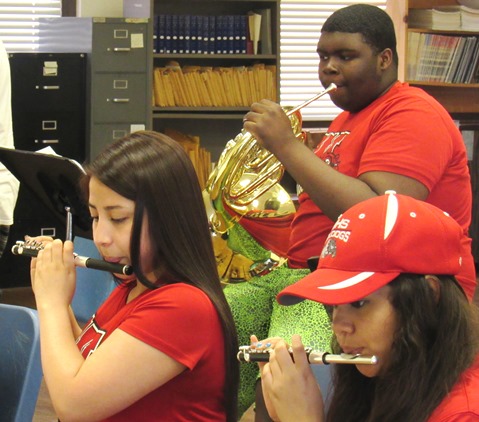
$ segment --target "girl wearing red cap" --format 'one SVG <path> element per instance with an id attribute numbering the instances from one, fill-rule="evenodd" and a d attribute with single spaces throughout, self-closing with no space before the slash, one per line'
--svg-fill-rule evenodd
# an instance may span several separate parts
<path id="1" fill-rule="evenodd" d="M 320 391 L 298 335 L 292 338 L 293 360 L 283 340 L 273 339 L 269 362 L 261 365 L 262 386 L 268 411 L 275 421 L 342 421 L 386 421 L 479 421 L 479 319 L 477 307 L 469 302 L 455 276 L 460 270 L 463 258 L 460 246 L 463 234 L 459 225 L 444 212 L 429 204 L 391 192 L 358 204 L 340 216 L 326 242 L 317 269 L 301 281 L 286 288 L 277 297 L 282 305 L 291 305 L 307 299 L 332 306 L 333 352 L 377 356 L 377 365 L 334 365 L 331 391 Z M 252 336 L 253 344 L 257 347 L 257 338 Z"/>

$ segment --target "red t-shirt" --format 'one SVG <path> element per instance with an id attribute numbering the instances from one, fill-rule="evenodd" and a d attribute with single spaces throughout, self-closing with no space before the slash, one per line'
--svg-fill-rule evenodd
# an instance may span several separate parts
<path id="1" fill-rule="evenodd" d="M 479 421 L 479 355 L 472 366 L 463 373 L 451 391 L 435 410 L 428 420 L 428 422 L 475 422 Z"/>
<path id="2" fill-rule="evenodd" d="M 189 421 L 225 421 L 224 398 L 225 367 L 222 328 L 217 312 L 207 295 L 196 287 L 182 283 L 167 285 L 154 290 L 147 291 L 128 303 L 126 301 L 128 294 L 136 282 L 130 282 L 116 288 L 105 302 L 98 310 L 77 341 L 78 346 L 85 358 L 95 351 L 115 329 L 119 329 L 160 350 L 189 369 L 174 378 L 121 412 L 106 419 L 106 421 Z"/>
<path id="3" fill-rule="evenodd" d="M 397 82 L 389 91 L 358 113 L 342 112 L 333 122 L 315 151 L 317 156 L 341 173 L 356 178 L 366 172 L 377 171 L 390 172 L 410 177 L 419 181 L 427 187 L 430 193 L 426 201 L 449 213 L 463 227 L 465 235 L 463 243 L 463 264 L 460 276 L 467 295 L 472 298 L 476 284 L 474 263 L 471 251 L 471 240 L 467 235 L 471 220 L 472 198 L 471 187 L 465 147 L 461 134 L 444 108 L 432 97 L 422 90 Z M 307 268 L 306 260 L 312 256 L 319 256 L 326 238 L 334 223 L 312 202 L 308 194 L 304 192 L 299 197 L 300 206 L 293 221 L 288 256 L 288 264 L 294 268 Z"/>

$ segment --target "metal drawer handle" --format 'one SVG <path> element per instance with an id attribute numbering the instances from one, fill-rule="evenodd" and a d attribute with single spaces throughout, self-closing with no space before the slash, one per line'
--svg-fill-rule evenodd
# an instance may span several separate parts
<path id="1" fill-rule="evenodd" d="M 37 86 L 35 87 L 36 89 L 51 90 L 59 90 L 60 88 L 60 86 L 56 85 L 57 86 L 54 85 L 50 86 L 40 86 L 42 87 Z"/>
<path id="2" fill-rule="evenodd" d="M 112 51 L 117 52 L 127 52 L 131 51 L 131 49 L 127 47 L 122 47 L 124 48 L 118 47 L 116 47 L 112 49 L 114 50 Z"/>
<path id="3" fill-rule="evenodd" d="M 113 97 L 112 102 L 117 103 L 129 103 L 130 99 L 128 98 L 114 98 Z"/>
<path id="4" fill-rule="evenodd" d="M 46 139 L 42 140 L 35 139 L 34 143 L 49 144 L 59 144 L 60 141 L 58 139 L 44 140 Z"/>

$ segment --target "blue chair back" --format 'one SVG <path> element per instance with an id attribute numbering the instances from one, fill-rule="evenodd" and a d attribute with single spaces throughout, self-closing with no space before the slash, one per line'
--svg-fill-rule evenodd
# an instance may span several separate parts
<path id="1" fill-rule="evenodd" d="M 77 279 L 76 290 L 72 302 L 72 308 L 76 318 L 81 325 L 89 321 L 92 316 L 109 295 L 114 288 L 115 284 L 112 274 L 108 272 L 77 267 Z M 97 259 L 102 259 L 92 240 L 76 236 L 74 240 L 74 251 L 79 255 Z"/>
<path id="2" fill-rule="evenodd" d="M 332 369 L 332 365 L 313 364 L 311 367 L 314 374 L 319 385 L 321 390 L 324 403 L 325 412 L 327 412 L 332 391 L 331 373 Z"/>
<path id="3" fill-rule="evenodd" d="M 19 422 L 32 421 L 34 414 L 42 379 L 39 338 L 39 327 L 37 311 L 26 307 L 7 304 L 0 304 L 0 389 L 1 393 L 0 402 L 0 421 L 5 422 Z"/>

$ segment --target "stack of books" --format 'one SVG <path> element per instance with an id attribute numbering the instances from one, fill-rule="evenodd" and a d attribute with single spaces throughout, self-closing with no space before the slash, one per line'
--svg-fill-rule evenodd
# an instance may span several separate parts
<path id="1" fill-rule="evenodd" d="M 163 54 L 272 54 L 271 30 L 271 9 L 260 9 L 241 15 L 216 15 L 162 14 L 154 16 L 154 53 Z"/>
<path id="2" fill-rule="evenodd" d="M 201 189 L 205 188 L 209 175 L 212 171 L 211 154 L 208 150 L 200 146 L 200 136 L 188 135 L 174 129 L 166 128 L 164 131 L 165 134 L 178 142 L 187 153 L 191 160 L 195 169 Z"/>
<path id="3" fill-rule="evenodd" d="M 410 9 L 409 12 L 408 23 L 410 27 L 421 28 L 425 28 L 437 30 L 459 30 L 461 27 L 461 15 L 460 8 L 453 6 L 454 7 L 449 7 L 430 9 Z"/>
<path id="4" fill-rule="evenodd" d="M 411 81 L 440 82 L 462 84 L 479 83 L 479 36 L 453 36 L 410 31 L 408 35 L 408 56 L 407 79 Z"/>
<path id="5" fill-rule="evenodd" d="M 171 62 L 167 67 L 155 67 L 154 72 L 154 106 L 161 107 L 248 107 L 254 102 L 264 99 L 269 99 L 277 102 L 276 71 L 276 65 L 256 64 L 252 66 L 226 67 L 188 66 L 181 67 L 177 62 Z"/>
<path id="6" fill-rule="evenodd" d="M 479 9 L 475 9 L 464 6 L 461 6 L 461 29 L 467 31 L 475 31 L 475 32 L 479 31 Z"/>
<path id="7" fill-rule="evenodd" d="M 479 10 L 470 8 L 465 6 L 448 6 L 429 9 L 409 9 L 408 24 L 410 28 L 424 28 L 436 30 L 469 31 L 475 32 L 479 30 Z"/>

